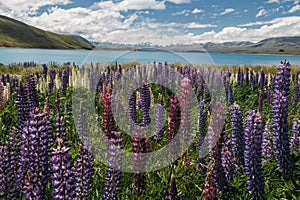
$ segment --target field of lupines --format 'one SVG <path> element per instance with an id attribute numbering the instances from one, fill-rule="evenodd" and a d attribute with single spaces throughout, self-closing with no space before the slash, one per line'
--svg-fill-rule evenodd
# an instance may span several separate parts
<path id="1" fill-rule="evenodd" d="M 81 66 L 70 65 L 58 66 L 53 65 L 33 66 L 34 63 L 1 67 L 0 98 L 0 199 L 132 199 L 260 199 L 300 199 L 300 127 L 299 82 L 300 66 L 292 66 L 286 61 L 275 67 L 247 66 L 239 67 L 217 66 L 213 67 L 205 66 L 199 69 L 192 66 L 186 66 L 155 63 L 149 68 L 142 66 L 113 65 L 104 67 L 99 64 L 93 64 Z M 132 122 L 143 127 L 155 123 L 155 132 L 153 137 L 135 137 L 141 130 L 130 128 L 130 135 L 122 130 L 121 126 L 116 121 L 112 106 L 115 86 L 124 80 L 124 75 L 136 72 L 141 75 L 147 71 L 164 80 L 173 79 L 171 71 L 183 75 L 176 78 L 181 87 L 177 97 L 171 89 L 158 84 L 144 82 L 140 88 L 129 86 L 121 86 L 132 94 L 126 97 L 129 106 L 126 113 Z M 135 171 L 142 171 L 147 168 L 147 163 L 142 164 L 136 153 L 145 153 L 155 151 L 172 141 L 179 130 L 179 126 L 183 126 L 186 130 L 195 131 L 190 127 L 196 127 L 195 137 L 189 149 L 173 163 L 155 171 L 138 173 L 124 172 L 120 167 L 123 160 L 119 149 L 133 152 L 132 161 Z M 99 133 L 89 126 L 91 118 L 86 111 L 84 101 L 80 103 L 76 117 L 72 109 L 72 97 L 74 90 L 79 84 L 89 91 L 96 91 L 94 103 L 98 116 L 98 121 L 105 135 L 102 139 L 107 143 L 108 157 L 107 165 L 93 153 L 92 147 L 97 147 L 99 137 L 89 136 L 90 132 Z M 206 81 L 218 76 L 223 78 L 218 80 L 224 90 L 226 102 L 223 106 L 225 110 L 224 121 L 220 135 L 205 157 L 201 157 L 201 146 L 209 132 L 209 126 L 213 113 L 210 106 L 214 98 Z M 186 111 L 192 108 L 188 100 L 191 96 L 193 91 L 197 99 L 197 122 L 192 122 Z M 169 150 L 169 158 L 173 153 L 174 148 Z M 215 67 L 222 68 L 222 72 L 216 71 Z M 158 75 L 156 70 L 164 73 Z M 154 109 L 154 117 L 150 114 Z"/>

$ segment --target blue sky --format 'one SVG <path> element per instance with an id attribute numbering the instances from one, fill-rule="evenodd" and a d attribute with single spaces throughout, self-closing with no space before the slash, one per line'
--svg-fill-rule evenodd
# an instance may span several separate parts
<path id="1" fill-rule="evenodd" d="M 291 36 L 300 36 L 300 0 L 261 0 L 257 1 L 247 0 L 128 0 L 105 0 L 101 1 L 85 0 L 0 0 L 0 13 L 40 28 L 58 33 L 80 35 L 92 41 L 117 43 L 128 44 L 136 44 L 147 43 L 155 45 L 187 44 L 211 42 L 246 41 L 256 42 L 262 39 L 270 37 Z"/>

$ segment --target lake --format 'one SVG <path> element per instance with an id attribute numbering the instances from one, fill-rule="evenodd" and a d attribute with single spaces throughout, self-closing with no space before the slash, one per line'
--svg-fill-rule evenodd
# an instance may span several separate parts
<path id="1" fill-rule="evenodd" d="M 121 63 L 135 61 L 145 64 L 155 62 L 181 63 L 190 64 L 214 64 L 223 65 L 227 64 L 230 65 L 242 65 L 246 64 L 255 65 L 266 64 L 275 65 L 279 64 L 281 60 L 287 60 L 292 64 L 300 64 L 300 55 L 280 55 L 258 54 L 235 54 L 213 53 L 183 52 L 150 51 L 127 51 L 105 50 L 63 50 L 41 49 L 10 48 L 0 48 L 0 63 L 5 64 L 17 63 L 34 61 L 39 64 L 46 64 L 53 62 L 60 64 L 69 62 L 78 64 L 89 63 L 103 63 L 116 62 Z"/>

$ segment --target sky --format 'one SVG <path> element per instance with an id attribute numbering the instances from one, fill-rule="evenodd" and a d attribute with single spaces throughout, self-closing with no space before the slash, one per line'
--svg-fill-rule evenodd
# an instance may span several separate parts
<path id="1" fill-rule="evenodd" d="M 218 43 L 236 41 L 245 41 L 256 42 L 269 37 L 294 36 L 300 36 L 300 0 L 104 0 L 100 1 L 86 0 L 0 0 L 0 14 L 11 17 L 42 29 L 62 34 L 79 35 L 91 41 L 124 44 L 144 44 L 165 46 L 179 44 L 194 44 L 210 42 Z"/>

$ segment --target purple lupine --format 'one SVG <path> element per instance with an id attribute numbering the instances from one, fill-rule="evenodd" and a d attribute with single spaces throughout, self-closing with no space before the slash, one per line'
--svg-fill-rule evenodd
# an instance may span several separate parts
<path id="1" fill-rule="evenodd" d="M 290 81 L 290 64 L 287 62 L 285 62 L 280 65 L 277 68 L 278 71 L 275 78 L 274 88 L 275 88 L 273 97 L 272 110 L 272 118 L 273 140 L 273 145 L 275 157 L 279 167 L 280 172 L 282 172 L 285 179 L 289 179 L 291 175 L 292 163 L 289 145 L 288 132 L 288 101 Z"/>
<path id="2" fill-rule="evenodd" d="M 293 109 L 295 109 L 297 105 L 299 97 L 299 86 L 298 82 L 299 81 L 295 82 L 294 89 L 294 94 L 292 100 L 292 104 L 291 105 Z"/>
<path id="3" fill-rule="evenodd" d="M 224 132 L 224 138 L 222 150 L 222 165 L 224 169 L 227 180 L 230 182 L 233 180 L 233 176 L 235 171 L 234 160 L 233 153 L 232 155 L 231 148 L 231 141 L 227 132 Z"/>
<path id="4" fill-rule="evenodd" d="M 234 98 L 232 88 L 230 85 L 228 88 L 228 94 L 227 92 L 228 96 L 228 101 L 227 101 L 229 106 L 233 104 L 234 104 Z"/>
<path id="5" fill-rule="evenodd" d="M 181 199 L 178 195 L 176 183 L 175 178 L 176 177 L 172 174 L 171 176 L 169 190 L 168 194 L 165 198 L 165 200 L 179 200 Z"/>
<path id="6" fill-rule="evenodd" d="M 235 104 L 231 106 L 231 116 L 232 134 L 231 139 L 232 147 L 232 151 L 233 155 L 235 158 L 238 165 L 242 165 L 244 162 L 244 149 L 245 145 L 244 136 L 244 131 L 243 124 L 242 111 L 240 107 L 236 104 Z"/>
<path id="7" fill-rule="evenodd" d="M 57 143 L 57 147 L 54 149 L 52 149 L 52 153 L 50 161 L 51 176 L 51 180 L 53 189 L 53 200 L 71 200 L 76 199 L 74 180 L 74 175 L 72 169 L 72 165 L 71 161 L 72 157 L 69 153 L 69 148 L 63 145 L 63 140 L 58 138 Z"/>
<path id="8" fill-rule="evenodd" d="M 249 68 L 246 68 L 245 79 L 246 85 L 250 84 L 249 83 Z"/>
<path id="9" fill-rule="evenodd" d="M 272 105 L 273 98 L 272 93 L 272 89 L 269 87 L 268 86 L 267 93 L 267 101 L 268 105 Z"/>
<path id="10" fill-rule="evenodd" d="M 151 121 L 150 114 L 150 103 L 151 101 L 149 85 L 145 83 L 144 83 L 140 90 L 140 95 L 142 111 L 142 121 L 140 125 L 140 126 L 144 126 L 149 125 Z"/>
<path id="11" fill-rule="evenodd" d="M 299 121 L 296 117 L 293 121 L 291 133 L 290 142 L 290 148 L 292 153 L 300 153 L 300 119 Z"/>
<path id="12" fill-rule="evenodd" d="M 248 187 L 247 188 L 250 194 L 252 199 L 266 199 L 264 188 L 265 187 L 264 182 L 263 172 L 262 165 L 262 126 L 261 124 L 262 122 L 260 114 L 255 113 L 253 110 L 249 110 L 248 113 L 245 131 L 245 170 L 248 178 L 247 183 Z"/>
<path id="13" fill-rule="evenodd" d="M 242 77 L 240 76 L 242 76 L 240 67 L 238 68 L 237 77 L 237 83 L 240 87 L 242 84 Z"/>
<path id="14" fill-rule="evenodd" d="M 46 81 L 47 78 L 48 68 L 46 64 L 41 65 L 43 66 L 43 72 L 44 78 Z"/>
<path id="15" fill-rule="evenodd" d="M 39 107 L 39 99 L 36 87 L 36 83 L 34 78 L 33 76 L 29 76 L 28 81 L 27 90 L 29 102 L 31 109 L 31 110 L 37 107 Z"/>
<path id="16" fill-rule="evenodd" d="M 69 81 L 69 67 L 65 67 L 67 68 L 63 71 L 62 82 L 62 94 L 65 95 L 66 95 L 66 92 Z"/>
<path id="17" fill-rule="evenodd" d="M 94 170 L 93 165 L 93 161 L 94 159 L 92 155 L 87 148 L 83 145 L 82 144 L 79 148 L 78 156 L 77 157 L 74 164 L 74 168 L 73 171 L 75 179 L 75 189 L 76 199 L 80 200 L 83 199 L 88 199 L 89 193 L 91 189 L 93 181 Z"/>
<path id="18" fill-rule="evenodd" d="M 53 69 L 52 68 L 49 72 L 50 80 L 48 84 L 48 95 L 51 95 L 55 87 L 55 83 L 56 71 Z"/>
<path id="19" fill-rule="evenodd" d="M 29 148 L 25 151 L 27 155 L 21 154 L 20 156 L 20 160 L 23 164 L 21 168 L 23 176 L 22 192 L 26 199 L 43 199 L 45 195 L 46 189 L 46 182 L 48 177 L 50 146 L 50 136 L 50 127 L 48 122 L 46 121 L 47 117 L 47 113 L 39 113 L 39 109 L 37 108 L 32 112 L 30 114 L 30 119 L 27 124 L 23 129 L 23 133 L 26 138 L 22 137 L 22 149 Z M 22 162 L 23 159 L 27 161 L 27 163 Z M 26 166 L 23 165 L 26 164 Z"/>
<path id="20" fill-rule="evenodd" d="M 9 155 L 9 151 L 7 146 L 0 146 L 0 194 L 1 198 L 7 199 L 10 196 L 10 192 L 11 180 L 12 182 L 11 177 L 12 173 L 10 169 L 10 164 L 11 166 L 10 160 L 11 162 Z"/>
<path id="21" fill-rule="evenodd" d="M 263 90 L 265 83 L 265 75 L 263 70 L 261 70 L 260 73 L 259 86 L 260 90 Z"/>
<path id="22" fill-rule="evenodd" d="M 17 106 L 18 116 L 18 128 L 21 129 L 24 127 L 24 124 L 27 119 L 28 121 L 29 116 L 30 108 L 28 97 L 26 93 L 26 89 L 24 88 L 22 84 L 21 84 L 19 88 L 17 90 L 16 102 Z"/>
<path id="23" fill-rule="evenodd" d="M 122 140 L 120 139 L 121 133 L 119 132 L 114 131 L 111 133 L 115 136 L 110 139 L 108 150 L 109 150 L 108 167 L 107 171 L 106 172 L 106 176 L 104 186 L 104 191 L 103 195 L 102 200 L 110 200 L 117 199 L 117 194 L 120 181 L 121 177 L 121 164 L 122 160 L 121 155 L 121 144 Z"/>
<path id="24" fill-rule="evenodd" d="M 155 127 L 156 125 L 154 139 L 157 140 L 161 140 L 164 134 L 165 128 L 165 110 L 163 105 L 163 101 L 162 100 L 158 100 L 157 107 L 156 105 L 156 110 Z"/>
<path id="25" fill-rule="evenodd" d="M 11 179 L 11 183 L 9 184 L 8 185 L 10 189 L 9 199 L 18 198 L 21 192 L 17 191 L 17 187 L 15 184 L 17 180 L 18 164 L 18 162 L 20 154 L 20 147 L 21 135 L 19 130 L 13 127 L 10 131 L 9 138 L 9 148 L 10 166 L 10 171 L 12 172 L 10 175 Z"/>
<path id="26" fill-rule="evenodd" d="M 128 104 L 129 106 L 129 116 L 131 120 L 135 123 L 137 123 L 137 118 L 136 103 L 136 92 L 132 90 L 130 86 L 128 94 L 129 94 Z"/>
<path id="27" fill-rule="evenodd" d="M 62 116 L 60 117 L 56 117 L 55 122 L 55 140 L 62 139 L 65 143 L 67 140 L 66 130 L 65 126 L 64 117 Z"/>
<path id="28" fill-rule="evenodd" d="M 221 191 L 225 198 L 229 194 L 230 190 L 230 188 L 228 180 L 226 177 L 226 174 L 224 168 L 222 164 L 222 148 L 224 141 L 224 130 L 223 130 L 215 146 L 212 148 L 211 153 L 211 158 L 210 162 L 209 167 L 213 167 L 213 172 L 212 170 L 214 181 L 214 182 L 218 190 Z"/>
<path id="29" fill-rule="evenodd" d="M 262 138 L 262 150 L 263 162 L 266 163 L 266 158 L 273 158 L 273 139 L 272 134 L 270 130 L 270 126 L 269 122 L 267 122 L 264 128 L 264 130 Z"/>
<path id="30" fill-rule="evenodd" d="M 83 105 L 80 105 L 80 110 L 78 115 L 77 126 L 77 131 L 78 139 L 83 143 L 86 148 L 90 142 L 89 143 L 88 134 L 88 129 L 87 118 L 83 108 Z"/>

